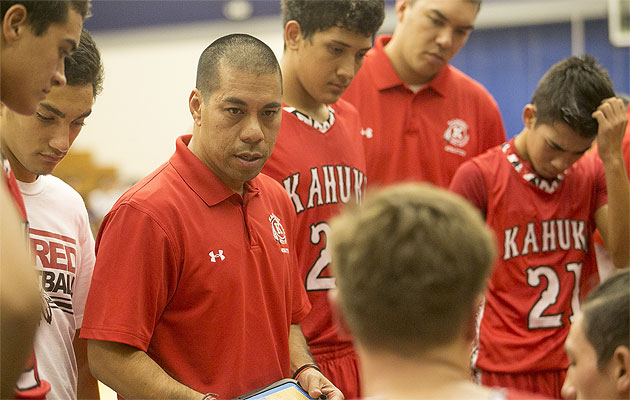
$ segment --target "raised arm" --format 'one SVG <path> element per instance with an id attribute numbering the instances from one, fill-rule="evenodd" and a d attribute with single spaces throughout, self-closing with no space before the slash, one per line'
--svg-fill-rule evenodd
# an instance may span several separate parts
<path id="1" fill-rule="evenodd" d="M 622 148 L 622 142 L 627 121 L 626 109 L 621 99 L 615 98 L 605 99 L 592 116 L 598 121 L 598 153 L 603 163 L 608 194 L 608 204 L 596 211 L 595 216 L 596 224 L 608 249 L 614 264 L 618 269 L 630 266 L 630 184 L 625 169 Z"/>
<path id="2" fill-rule="evenodd" d="M 88 357 L 90 369 L 93 376 L 111 388 L 126 399 L 182 399 L 201 400 L 205 395 L 192 389 L 177 381 L 170 376 L 153 360 L 144 352 L 134 347 L 119 343 L 95 340 L 88 340 Z"/>

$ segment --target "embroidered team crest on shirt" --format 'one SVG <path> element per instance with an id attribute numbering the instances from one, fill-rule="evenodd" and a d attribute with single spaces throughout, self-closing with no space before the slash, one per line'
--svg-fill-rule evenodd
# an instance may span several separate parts
<path id="1" fill-rule="evenodd" d="M 269 217 L 269 221 L 270 221 L 274 238 L 277 242 L 283 245 L 287 244 L 286 233 L 278 217 L 272 213 Z"/>
<path id="2" fill-rule="evenodd" d="M 444 147 L 446 151 L 462 156 L 466 156 L 466 151 L 463 149 L 469 141 L 470 137 L 468 133 L 468 126 L 466 122 L 460 119 L 448 120 L 448 127 L 445 131 L 443 137 L 448 144 Z"/>

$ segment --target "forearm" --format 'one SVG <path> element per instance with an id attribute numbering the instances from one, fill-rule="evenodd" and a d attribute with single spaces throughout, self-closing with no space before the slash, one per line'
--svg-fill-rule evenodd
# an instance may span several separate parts
<path id="1" fill-rule="evenodd" d="M 90 371 L 87 356 L 87 341 L 79 338 L 80 330 L 77 330 L 73 341 L 73 345 L 77 366 L 78 373 L 77 386 L 77 399 L 99 399 L 100 395 L 98 387 L 98 382 L 92 375 Z"/>
<path id="2" fill-rule="evenodd" d="M 126 399 L 186 399 L 199 400 L 205 395 L 188 387 L 172 378 L 154 361 L 145 352 L 130 346 L 113 342 L 88 340 L 88 357 L 90 369 L 93 376 L 111 388 Z"/>
<path id="3" fill-rule="evenodd" d="M 306 364 L 310 364 L 315 363 L 310 353 L 307 343 L 300 325 L 298 324 L 292 324 L 290 328 L 289 343 L 291 369 L 291 373 L 294 374 L 297 369 Z"/>
<path id="4" fill-rule="evenodd" d="M 302 388 L 308 392 L 310 397 L 317 398 L 323 394 L 327 396 L 329 400 L 343 400 L 344 396 L 318 369 L 312 368 L 306 368 L 301 371 L 297 379 Z M 292 324 L 290 328 L 289 343 L 291 366 L 291 373 L 295 375 L 295 371 L 306 364 L 313 364 L 315 363 L 309 351 L 308 345 L 301 328 L 299 324 Z"/>
<path id="5" fill-rule="evenodd" d="M 609 251 L 612 261 L 618 269 L 630 266 L 630 184 L 625 170 L 623 158 L 620 151 L 617 156 L 604 160 L 604 167 L 606 178 L 608 197 L 608 232 L 606 245 Z"/>

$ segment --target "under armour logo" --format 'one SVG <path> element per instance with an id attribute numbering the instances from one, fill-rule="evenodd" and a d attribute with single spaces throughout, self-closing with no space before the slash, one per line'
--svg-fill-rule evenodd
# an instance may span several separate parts
<path id="1" fill-rule="evenodd" d="M 218 250 L 218 254 L 214 254 L 214 250 L 209 253 L 209 255 L 211 258 L 211 262 L 215 263 L 217 258 L 220 258 L 221 261 L 225 260 L 225 256 L 223 254 L 223 250 Z"/>
<path id="2" fill-rule="evenodd" d="M 372 128 L 368 128 L 364 129 L 361 129 L 361 135 L 366 136 L 364 137 L 368 138 L 368 139 L 373 137 L 373 132 Z"/>

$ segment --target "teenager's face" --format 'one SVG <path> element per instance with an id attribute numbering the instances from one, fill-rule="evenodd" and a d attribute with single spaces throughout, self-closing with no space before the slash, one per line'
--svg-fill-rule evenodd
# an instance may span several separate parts
<path id="1" fill-rule="evenodd" d="M 577 161 L 590 147 L 594 138 L 584 138 L 563 122 L 555 122 L 551 124 L 536 124 L 535 108 L 529 104 L 524 112 L 525 123 L 528 129 L 525 140 L 522 157 L 529 161 L 537 174 L 546 179 L 553 180 Z"/>
<path id="2" fill-rule="evenodd" d="M 91 84 L 79 86 L 72 86 L 54 87 L 46 99 L 38 104 L 35 114 L 30 116 L 21 115 L 3 106 L 0 118 L 0 135 L 3 151 L 9 160 L 16 178 L 24 182 L 32 182 L 40 175 L 51 173 L 56 166 L 65 156 L 84 125 L 85 119 L 91 114 L 93 99 L 93 90 Z"/>
<path id="3" fill-rule="evenodd" d="M 52 23 L 44 34 L 36 37 L 29 24 L 18 25 L 15 40 L 4 42 L 8 45 L 3 49 L 1 64 L 2 69 L 1 90 L 3 103 L 13 110 L 25 115 L 32 115 L 36 110 L 40 101 L 44 100 L 53 87 L 65 85 L 64 64 L 65 57 L 71 53 L 78 45 L 83 21 L 81 15 L 70 8 L 65 23 Z"/>
<path id="4" fill-rule="evenodd" d="M 570 332 L 565 342 L 565 348 L 567 356 L 569 360 L 569 366 L 565 380 L 562 389 L 562 397 L 568 399 L 612 399 L 619 398 L 616 388 L 616 380 L 614 376 L 613 369 L 606 366 L 601 370 L 597 368 L 597 356 L 594 348 L 585 336 L 583 331 L 584 327 L 583 315 L 580 314 L 570 328 Z"/>
<path id="5" fill-rule="evenodd" d="M 304 95 L 313 99 L 315 103 L 326 104 L 331 104 L 337 101 L 349 85 L 362 65 L 365 55 L 372 45 L 372 38 L 340 27 L 334 27 L 327 30 L 315 33 L 308 39 L 301 39 L 298 44 L 296 61 L 299 66 L 294 70 L 298 71 L 298 80 L 303 90 Z"/>
<path id="6" fill-rule="evenodd" d="M 399 56 L 405 70 L 410 74 L 415 76 L 415 82 L 409 83 L 427 83 L 449 62 L 466 43 L 473 28 L 478 11 L 478 5 L 464 0 L 417 0 L 413 2 L 409 0 L 398 0 L 396 4 L 398 23 L 394 34 L 401 44 Z"/>

